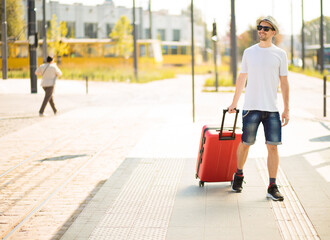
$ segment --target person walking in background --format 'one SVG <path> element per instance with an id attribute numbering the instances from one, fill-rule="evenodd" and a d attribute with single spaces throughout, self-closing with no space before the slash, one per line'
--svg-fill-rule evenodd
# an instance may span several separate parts
<path id="1" fill-rule="evenodd" d="M 56 114 L 57 110 L 55 106 L 53 95 L 55 85 L 57 77 L 63 76 L 62 75 L 62 73 L 60 69 L 59 69 L 54 61 L 53 57 L 48 56 L 47 59 L 47 63 L 41 65 L 35 72 L 36 75 L 42 76 L 42 80 L 41 85 L 43 88 L 45 92 L 45 96 L 43 102 L 39 111 L 39 116 L 45 116 L 44 113 L 45 108 L 48 102 L 49 102 L 53 110 L 54 114 Z"/>
<path id="2" fill-rule="evenodd" d="M 237 80 L 235 93 L 233 99 L 232 104 L 228 107 L 229 113 L 234 113 L 238 103 L 241 94 L 246 83 L 245 98 L 242 114 L 243 121 L 242 138 L 237 150 L 237 170 L 233 177 L 232 186 L 232 190 L 236 192 L 241 192 L 244 176 L 242 171 L 248 155 L 249 147 L 255 143 L 258 127 L 261 123 L 263 124 L 268 155 L 267 164 L 269 176 L 269 184 L 267 192 L 267 197 L 277 201 L 283 201 L 284 197 L 279 191 L 276 183 L 276 179 L 279 162 L 279 157 L 277 145 L 282 144 L 282 126 L 288 125 L 289 119 L 289 95 L 288 68 L 287 57 L 286 52 L 273 44 L 272 40 L 275 35 L 279 33 L 278 26 L 273 17 L 269 16 L 257 20 L 257 28 L 260 42 L 246 49 L 243 54 L 240 73 Z M 277 106 L 277 89 L 280 84 L 284 106 L 284 109 L 281 118 Z"/>

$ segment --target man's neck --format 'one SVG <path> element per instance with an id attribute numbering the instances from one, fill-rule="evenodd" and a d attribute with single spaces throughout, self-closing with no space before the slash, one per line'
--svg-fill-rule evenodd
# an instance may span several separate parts
<path id="1" fill-rule="evenodd" d="M 259 47 L 263 48 L 267 48 L 272 46 L 272 42 L 270 41 L 260 41 L 259 43 Z"/>

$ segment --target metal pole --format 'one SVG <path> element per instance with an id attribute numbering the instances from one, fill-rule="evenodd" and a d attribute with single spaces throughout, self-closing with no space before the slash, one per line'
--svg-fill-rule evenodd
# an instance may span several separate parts
<path id="1" fill-rule="evenodd" d="M 8 78 L 7 73 L 8 66 L 7 57 L 8 54 L 7 49 L 7 31 L 6 12 L 6 0 L 2 0 L 2 79 L 6 79 Z"/>
<path id="2" fill-rule="evenodd" d="M 213 41 L 214 43 L 214 59 L 215 75 L 215 87 L 217 93 L 218 90 L 218 76 L 217 61 L 217 41 Z"/>
<path id="3" fill-rule="evenodd" d="M 149 39 L 152 39 L 152 17 L 151 4 L 151 0 L 149 0 Z"/>
<path id="4" fill-rule="evenodd" d="M 305 37 L 304 30 L 305 26 L 304 25 L 304 0 L 302 0 L 302 28 L 301 33 L 302 49 L 302 54 L 301 52 L 302 58 L 302 69 L 305 69 Z"/>
<path id="5" fill-rule="evenodd" d="M 231 67 L 233 78 L 233 83 L 236 84 L 237 72 L 237 49 L 236 36 L 236 32 L 235 13 L 235 0 L 231 0 Z"/>
<path id="6" fill-rule="evenodd" d="M 88 94 L 88 76 L 85 76 L 86 86 L 86 94 Z"/>
<path id="7" fill-rule="evenodd" d="M 138 77 L 137 62 L 137 45 L 136 32 L 135 15 L 135 0 L 133 0 L 133 40 L 134 48 L 133 52 L 134 70 L 134 74 L 136 81 L 138 81 Z"/>
<path id="8" fill-rule="evenodd" d="M 291 1 L 291 62 L 292 66 L 294 62 L 293 63 L 294 55 L 294 48 L 293 50 L 294 46 L 293 31 L 293 9 L 292 0 Z"/>
<path id="9" fill-rule="evenodd" d="M 320 25 L 320 70 L 323 75 L 324 67 L 324 32 L 323 15 L 323 0 L 320 1 L 321 6 L 321 10 Z"/>
<path id="10" fill-rule="evenodd" d="M 35 71 L 37 67 L 37 54 L 35 41 L 36 29 L 36 17 L 35 0 L 28 0 L 28 27 L 29 47 L 30 65 L 30 69 L 31 89 L 31 93 L 37 93 L 37 78 L 35 74 Z"/>
<path id="11" fill-rule="evenodd" d="M 192 98 L 193 116 L 193 122 L 195 122 L 195 90 L 194 73 L 194 64 L 195 66 L 194 59 L 194 24 L 194 17 L 193 8 L 194 10 L 193 4 L 193 0 L 191 0 L 191 44 L 192 62 Z"/>
<path id="12" fill-rule="evenodd" d="M 327 96 L 327 76 L 324 76 L 323 79 L 324 80 L 323 83 L 323 116 L 326 117 L 326 108 L 327 98 L 326 100 Z"/>
<path id="13" fill-rule="evenodd" d="M 43 0 L 43 59 L 44 63 L 46 62 L 47 58 L 47 34 L 46 17 L 46 0 Z"/>
<path id="14" fill-rule="evenodd" d="M 217 93 L 218 89 L 218 79 L 217 62 L 217 35 L 216 22 L 214 19 L 213 28 L 212 35 L 212 39 L 214 46 L 214 53 L 213 51 L 214 59 L 215 75 L 215 88 Z"/>

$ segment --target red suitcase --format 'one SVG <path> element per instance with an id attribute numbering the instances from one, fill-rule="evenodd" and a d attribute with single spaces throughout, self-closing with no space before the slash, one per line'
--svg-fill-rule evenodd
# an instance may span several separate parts
<path id="1" fill-rule="evenodd" d="M 196 171 L 196 178 L 200 178 L 199 185 L 200 187 L 204 186 L 204 182 L 221 182 L 232 181 L 233 175 L 236 170 L 237 162 L 237 156 L 236 154 L 237 148 L 241 140 L 241 133 L 235 133 L 237 119 L 239 111 L 240 110 L 236 110 L 236 114 L 233 128 L 224 130 L 224 125 L 225 115 L 228 111 L 226 108 L 223 112 L 223 116 L 220 130 L 218 127 L 206 125 L 203 127 L 200 144 L 197 162 Z"/>

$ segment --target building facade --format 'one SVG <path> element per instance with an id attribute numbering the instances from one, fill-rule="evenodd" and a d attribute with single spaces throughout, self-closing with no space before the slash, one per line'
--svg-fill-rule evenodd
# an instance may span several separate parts
<path id="1" fill-rule="evenodd" d="M 89 6 L 76 3 L 74 4 L 62 4 L 56 1 L 52 1 L 46 2 L 46 20 L 48 24 L 55 13 L 58 22 L 62 21 L 66 22 L 68 30 L 67 38 L 96 38 L 100 39 L 109 38 L 109 35 L 120 17 L 124 15 L 132 22 L 133 18 L 132 8 L 120 7 L 116 7 L 111 0 L 106 0 L 103 4 L 93 6 Z M 160 39 L 164 41 L 176 41 L 187 42 L 191 41 L 191 24 L 189 16 L 171 15 L 165 10 L 152 12 L 152 37 L 155 39 Z M 141 7 L 137 7 L 135 21 L 137 29 L 137 39 L 145 39 L 149 38 L 149 11 L 145 11 Z M 200 46 L 204 47 L 205 37 L 204 27 L 194 24 L 194 33 L 195 42 Z M 43 17 L 42 12 L 42 0 L 35 0 L 36 5 L 37 27 L 40 36 L 42 36 L 42 21 Z M 23 4 L 25 19 L 27 22 L 27 0 L 22 0 Z"/>

